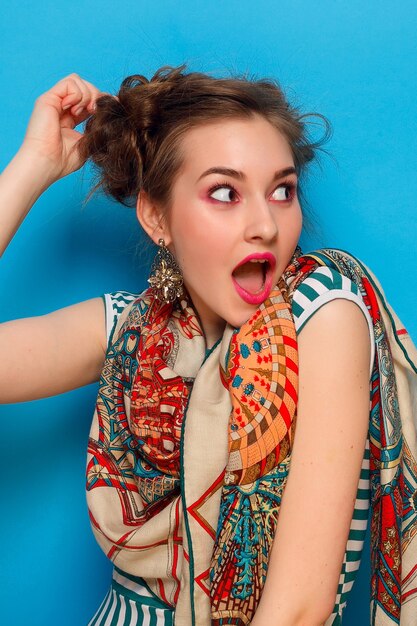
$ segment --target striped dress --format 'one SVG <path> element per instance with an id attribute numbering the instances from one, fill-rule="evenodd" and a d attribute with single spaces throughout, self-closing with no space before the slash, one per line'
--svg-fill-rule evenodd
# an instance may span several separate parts
<path id="1" fill-rule="evenodd" d="M 174 623 L 174 612 L 151 592 L 146 585 L 145 581 L 124 572 L 115 567 L 111 587 L 98 611 L 87 626 L 169 626 Z M 362 310 L 368 323 L 371 345 L 370 374 L 371 378 L 375 353 L 374 339 L 372 321 L 362 296 L 356 284 L 335 270 L 326 266 L 322 266 L 313 271 L 299 286 L 294 292 L 292 306 L 296 331 L 299 333 L 307 322 L 322 305 L 336 298 L 348 299 L 356 303 Z M 370 500 L 369 463 L 369 436 L 366 442 L 354 510 L 332 615 L 326 621 L 325 626 L 339 626 L 342 622 L 342 614 L 359 568 L 367 526 Z M 106 314 L 106 325 L 108 341 L 110 343 L 119 316 L 126 306 L 140 295 L 123 291 L 103 295 Z"/>
<path id="2" fill-rule="evenodd" d="M 111 587 L 93 619 L 89 622 L 88 626 L 111 626 L 115 625 L 124 626 L 173 626 L 173 610 L 153 594 L 142 579 L 123 572 L 115 566 L 113 572 Z"/>

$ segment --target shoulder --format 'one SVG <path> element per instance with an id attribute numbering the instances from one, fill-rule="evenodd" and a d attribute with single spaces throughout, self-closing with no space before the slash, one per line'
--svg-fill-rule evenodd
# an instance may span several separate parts
<path id="1" fill-rule="evenodd" d="M 293 293 L 292 309 L 298 332 L 316 311 L 327 302 L 337 298 L 350 299 L 357 303 L 360 308 L 365 308 L 364 313 L 367 314 L 367 309 L 359 290 L 358 286 L 349 278 L 341 274 L 338 270 L 325 266 L 321 266 L 309 274 L 298 286 Z"/>
<path id="2" fill-rule="evenodd" d="M 314 399 L 325 398 L 327 403 L 331 401 L 335 404 L 340 401 L 346 402 L 346 397 L 356 393 L 361 394 L 368 386 L 372 371 L 371 348 L 368 326 L 362 313 L 355 303 L 344 299 L 335 299 L 327 305 L 322 307 L 306 326 L 298 338 L 300 388 L 309 389 L 309 396 Z"/>
<path id="3" fill-rule="evenodd" d="M 316 317 L 315 328 L 321 325 L 330 332 L 330 328 L 326 328 L 331 321 L 338 331 L 346 335 L 349 326 L 353 324 L 355 318 L 360 320 L 363 316 L 368 328 L 367 341 L 371 345 L 370 356 L 370 372 L 371 374 L 375 353 L 373 323 L 370 314 L 357 284 L 337 270 L 328 266 L 320 266 L 308 275 L 293 292 L 292 309 L 297 335 L 308 325 L 312 325 L 310 320 Z M 323 306 L 337 300 L 339 304 L 333 303 L 331 307 Z M 340 300 L 349 301 L 355 305 L 344 303 Z M 316 313 L 324 307 L 318 318 Z"/>
<path id="4" fill-rule="evenodd" d="M 102 297 L 104 303 L 106 322 L 105 321 L 106 329 L 107 346 L 110 342 L 119 317 L 126 307 L 139 297 L 141 294 L 122 290 L 103 294 Z"/>

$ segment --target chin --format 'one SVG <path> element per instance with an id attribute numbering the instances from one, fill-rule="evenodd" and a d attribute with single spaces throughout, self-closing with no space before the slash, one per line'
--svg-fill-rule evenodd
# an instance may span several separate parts
<path id="1" fill-rule="evenodd" d="M 245 312 L 231 316 L 227 317 L 226 321 L 229 325 L 234 327 L 239 328 L 245 324 L 251 317 L 259 307 L 253 306 Z"/>

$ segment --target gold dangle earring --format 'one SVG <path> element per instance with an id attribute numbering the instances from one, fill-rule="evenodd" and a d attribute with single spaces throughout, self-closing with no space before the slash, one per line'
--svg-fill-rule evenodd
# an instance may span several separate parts
<path id="1" fill-rule="evenodd" d="M 148 282 L 151 286 L 157 299 L 166 303 L 172 303 L 183 294 L 183 278 L 180 267 L 172 254 L 166 246 L 164 239 L 160 238 L 158 242 L 159 248 L 151 267 L 151 273 Z"/>

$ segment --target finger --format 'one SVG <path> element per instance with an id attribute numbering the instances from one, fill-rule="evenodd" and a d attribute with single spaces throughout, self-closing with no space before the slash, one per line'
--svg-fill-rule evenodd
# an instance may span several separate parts
<path id="1" fill-rule="evenodd" d="M 64 111 L 68 109 L 71 109 L 73 113 L 81 107 L 85 107 L 90 100 L 91 96 L 88 86 L 84 82 L 77 74 L 73 73 L 59 81 L 47 94 L 50 93 L 61 99 L 61 110 Z"/>
<path id="2" fill-rule="evenodd" d="M 47 93 L 51 93 L 63 99 L 69 100 L 70 97 L 79 97 L 82 93 L 81 85 L 78 79 L 78 77 L 75 73 L 65 77 L 56 83 Z"/>
<path id="3" fill-rule="evenodd" d="M 75 118 L 73 121 L 66 117 L 65 122 L 65 128 L 76 125 L 94 111 L 96 100 L 105 93 L 99 91 L 95 86 L 74 73 L 63 78 L 50 89 L 39 96 L 34 106 L 45 103 L 54 107 L 60 116 L 62 122 L 64 112 Z"/>
<path id="4" fill-rule="evenodd" d="M 87 81 L 83 80 L 89 89 L 91 97 L 90 101 L 87 105 L 86 107 L 88 111 L 92 112 L 94 111 L 96 107 L 96 103 L 97 99 L 105 95 L 111 95 L 106 92 L 101 91 L 91 83 Z"/>
<path id="5" fill-rule="evenodd" d="M 79 82 L 73 77 L 72 77 L 65 80 L 65 82 L 59 90 L 57 90 L 57 94 L 61 99 L 61 107 L 63 111 L 78 105 L 82 102 L 84 95 L 83 89 Z"/>
<path id="6" fill-rule="evenodd" d="M 73 75 L 72 79 L 77 86 L 80 94 L 81 94 L 81 98 L 76 99 L 76 102 L 72 101 L 71 112 L 76 116 L 80 114 L 83 109 L 85 109 L 92 99 L 92 95 L 89 87 L 84 80 L 77 75 Z M 63 101 L 63 107 L 68 108 L 69 100 L 68 98 L 64 103 Z"/>
<path id="7" fill-rule="evenodd" d="M 84 107 L 80 113 L 77 116 L 70 112 L 66 112 L 66 114 L 62 117 L 61 122 L 61 127 L 64 128 L 74 129 L 77 126 L 83 122 L 89 117 L 91 116 L 91 112 L 90 112 L 85 108 Z"/>
<path id="8" fill-rule="evenodd" d="M 69 91 L 67 105 L 63 101 L 62 96 L 59 95 L 52 89 L 40 95 L 35 101 L 34 110 L 39 108 L 42 112 L 45 107 L 53 107 L 56 111 L 59 117 L 67 111 L 62 109 L 68 109 L 73 106 L 73 101 L 77 102 L 81 99 L 82 95 L 81 93 L 75 85 L 71 86 L 68 86 Z"/>
<path id="9" fill-rule="evenodd" d="M 101 96 L 105 94 L 96 88 L 92 83 L 83 79 L 77 75 L 73 77 L 83 94 L 82 99 L 78 102 L 78 106 L 71 107 L 71 112 L 78 117 L 82 115 L 84 120 L 87 117 L 86 112 L 91 113 L 95 108 L 96 100 Z"/>

